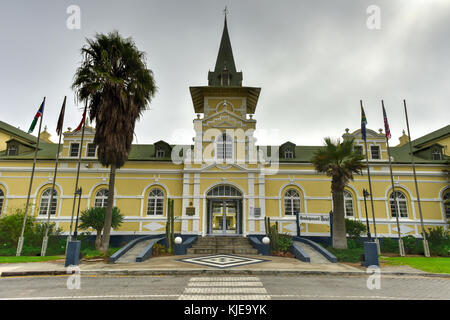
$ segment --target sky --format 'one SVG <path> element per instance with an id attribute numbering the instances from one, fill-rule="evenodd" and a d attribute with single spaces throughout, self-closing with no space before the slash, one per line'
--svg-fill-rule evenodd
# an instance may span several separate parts
<path id="1" fill-rule="evenodd" d="M 43 120 L 53 141 L 57 141 L 55 129 L 63 98 L 67 96 L 65 127 L 75 128 L 81 120 L 83 106 L 77 105 L 71 86 L 75 72 L 81 61 L 80 49 L 97 33 L 106 33 L 116 30 L 124 37 L 132 37 L 139 50 L 146 52 L 147 67 L 154 72 L 158 92 L 136 126 L 134 143 L 149 144 L 162 140 L 175 144 L 192 144 L 194 111 L 188 87 L 207 85 L 207 73 L 214 68 L 223 28 L 223 11 L 226 5 L 229 12 L 227 20 L 236 66 L 243 74 L 243 85 L 262 88 L 256 112 L 258 145 L 277 145 L 290 141 L 298 145 L 323 145 L 323 137 L 339 138 L 348 127 L 351 132 L 360 128 L 360 100 L 363 100 L 369 128 L 377 131 L 384 127 L 380 100 L 385 102 L 392 137 L 391 144 L 396 145 L 406 125 L 402 99 L 407 101 L 412 140 L 449 124 L 450 78 L 450 0 L 325 0 L 321 1 L 279 0 L 193 0 L 189 1 L 159 0 L 93 0 L 87 1 L 67 0 L 1 0 L 0 5 L 0 120 L 27 131 L 44 95 L 47 101 Z M 69 29 L 66 22 L 73 22 L 73 11 L 66 12 L 72 4 L 80 8 L 80 28 Z"/>

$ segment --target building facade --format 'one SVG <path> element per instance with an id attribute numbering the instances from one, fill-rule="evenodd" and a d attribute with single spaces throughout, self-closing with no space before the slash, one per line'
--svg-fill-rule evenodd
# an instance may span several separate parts
<path id="1" fill-rule="evenodd" d="M 329 236 L 330 230 L 327 219 L 332 207 L 331 178 L 316 172 L 311 162 L 314 153 L 321 146 L 298 146 L 291 142 L 276 146 L 256 146 L 254 135 L 256 127 L 255 113 L 261 88 L 243 86 L 243 73 L 236 70 L 226 19 L 215 67 L 208 75 L 208 86 L 190 87 L 195 115 L 193 122 L 195 132 L 194 145 L 171 145 L 162 140 L 150 145 L 133 144 L 127 163 L 117 171 L 114 203 L 125 216 L 123 224 L 111 235 L 148 234 L 160 234 L 165 232 L 168 199 L 174 199 L 175 232 L 183 234 L 210 235 L 245 235 L 265 233 L 265 217 L 270 217 L 272 222 L 279 222 L 279 232 L 296 234 L 296 211 L 301 215 L 301 234 L 311 236 Z M 106 206 L 108 192 L 109 170 L 97 161 L 96 147 L 93 143 L 95 128 L 86 127 L 84 143 L 80 145 L 82 133 L 69 130 L 64 134 L 53 201 L 50 205 L 50 196 L 57 149 L 57 144 L 52 143 L 46 130 L 42 133 L 30 201 L 29 214 L 44 222 L 49 212 L 52 221 L 65 231 L 69 232 L 74 204 L 74 190 L 79 152 L 82 156 L 79 183 L 82 188 L 81 210 L 95 206 Z M 403 135 L 398 146 L 390 147 L 398 211 L 394 205 L 385 137 L 383 133 L 367 129 L 367 138 L 377 232 L 379 236 L 393 237 L 397 235 L 396 215 L 399 214 L 402 235 L 420 236 L 420 219 L 407 136 Z M 450 139 L 450 124 L 412 142 L 425 227 L 445 226 L 450 216 L 450 208 L 447 201 L 450 196 L 450 188 L 447 174 Z M 5 215 L 25 207 L 37 138 L 0 121 L 0 215 Z M 367 174 L 355 176 L 346 188 L 344 195 L 346 217 L 365 221 L 363 189 L 368 189 Z M 342 138 L 355 138 L 355 149 L 365 152 L 360 130 L 351 132 L 347 129 Z M 372 213 L 368 205 L 371 230 L 373 234 Z"/>

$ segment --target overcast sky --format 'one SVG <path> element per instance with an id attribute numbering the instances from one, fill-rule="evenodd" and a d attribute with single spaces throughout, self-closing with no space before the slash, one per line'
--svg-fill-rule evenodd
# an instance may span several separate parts
<path id="1" fill-rule="evenodd" d="M 139 50 L 147 52 L 147 66 L 153 70 L 159 91 L 136 127 L 137 144 L 153 143 L 161 139 L 174 144 L 191 144 L 194 134 L 192 121 L 195 117 L 188 86 L 207 85 L 207 73 L 214 68 L 223 27 L 223 8 L 229 6 L 228 25 L 237 69 L 243 71 L 243 85 L 262 88 L 256 112 L 258 144 L 280 144 L 288 140 L 299 145 L 322 145 L 324 136 L 341 137 L 346 127 L 353 131 L 360 127 L 359 99 L 363 99 L 369 128 L 376 130 L 383 127 L 380 99 L 384 99 L 393 138 L 392 145 L 398 144 L 398 138 L 406 127 L 402 101 L 406 98 L 413 139 L 449 124 L 450 76 L 450 0 L 339 0 L 318 1 L 282 0 L 207 0 L 175 1 L 171 0 L 139 1 L 92 0 L 88 1 L 42 0 L 37 1 L 1 0 L 0 5 L 0 31 L 1 39 L 0 62 L 0 120 L 27 131 L 44 95 L 47 99 L 44 122 L 52 136 L 53 141 L 57 141 L 55 130 L 59 112 L 64 96 L 68 97 L 64 127 L 76 127 L 81 119 L 81 106 L 76 106 L 71 85 L 75 71 L 81 61 L 80 48 L 97 33 L 105 33 L 116 30 L 124 37 L 132 36 Z M 81 29 L 67 29 L 67 7 L 77 4 L 81 10 Z M 374 15 L 366 10 L 371 4 L 380 7 L 381 29 L 368 29 L 367 22 Z"/>

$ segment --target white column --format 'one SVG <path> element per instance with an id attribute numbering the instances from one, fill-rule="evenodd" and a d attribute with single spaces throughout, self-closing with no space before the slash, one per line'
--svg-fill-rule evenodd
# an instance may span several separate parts
<path id="1" fill-rule="evenodd" d="M 260 223 L 260 230 L 265 230 L 265 220 L 264 222 L 265 216 L 265 175 L 260 173 L 258 179 L 259 177 L 259 182 L 258 180 L 259 186 L 259 206 L 261 210 Z"/>
<path id="2" fill-rule="evenodd" d="M 188 207 L 189 196 L 189 191 L 190 187 L 189 183 L 190 175 L 186 172 L 183 177 L 183 191 L 182 212 L 182 233 L 187 233 L 188 231 L 188 222 L 186 212 L 186 207 Z"/>
<path id="3" fill-rule="evenodd" d="M 195 172 L 194 177 L 194 200 L 195 214 L 195 218 L 193 222 L 193 232 L 198 234 L 199 230 L 200 212 L 200 174 Z"/>
<path id="4" fill-rule="evenodd" d="M 248 204 L 249 209 L 247 213 L 247 219 L 249 222 L 249 233 L 254 233 L 255 231 L 255 225 L 254 214 L 255 202 L 254 195 L 255 197 L 254 188 L 254 174 L 249 172 L 248 177 L 248 197 L 249 201 Z M 245 220 L 245 216 L 244 214 L 244 218 Z"/>

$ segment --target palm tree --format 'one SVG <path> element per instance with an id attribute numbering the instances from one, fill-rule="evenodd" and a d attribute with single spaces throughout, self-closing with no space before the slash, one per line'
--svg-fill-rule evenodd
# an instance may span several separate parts
<path id="1" fill-rule="evenodd" d="M 346 249 L 347 247 L 345 222 L 344 199 L 343 195 L 344 189 L 350 180 L 353 180 L 353 173 L 362 174 L 362 170 L 365 166 L 362 161 L 364 157 L 358 152 L 354 151 L 353 146 L 353 139 L 344 140 L 341 144 L 339 138 L 335 144 L 330 138 L 325 138 L 325 147 L 320 149 L 316 152 L 311 160 L 314 165 L 317 172 L 326 174 L 332 178 L 331 188 L 333 203 L 333 248 Z"/>
<path id="2" fill-rule="evenodd" d="M 98 147 L 98 159 L 103 166 L 110 166 L 110 174 L 108 199 L 105 220 L 104 234 L 102 238 L 102 251 L 107 252 L 109 245 L 114 195 L 115 174 L 116 170 L 124 165 L 128 158 L 134 133 L 135 123 L 150 102 L 157 90 L 153 76 L 153 72 L 146 67 L 145 53 L 138 50 L 131 38 L 124 39 L 116 31 L 107 35 L 97 34 L 94 39 L 87 39 L 87 44 L 81 50 L 83 58 L 81 65 L 76 72 L 72 86 L 78 100 L 88 103 L 89 115 L 91 120 L 95 120 L 96 130 L 94 142 Z"/>

